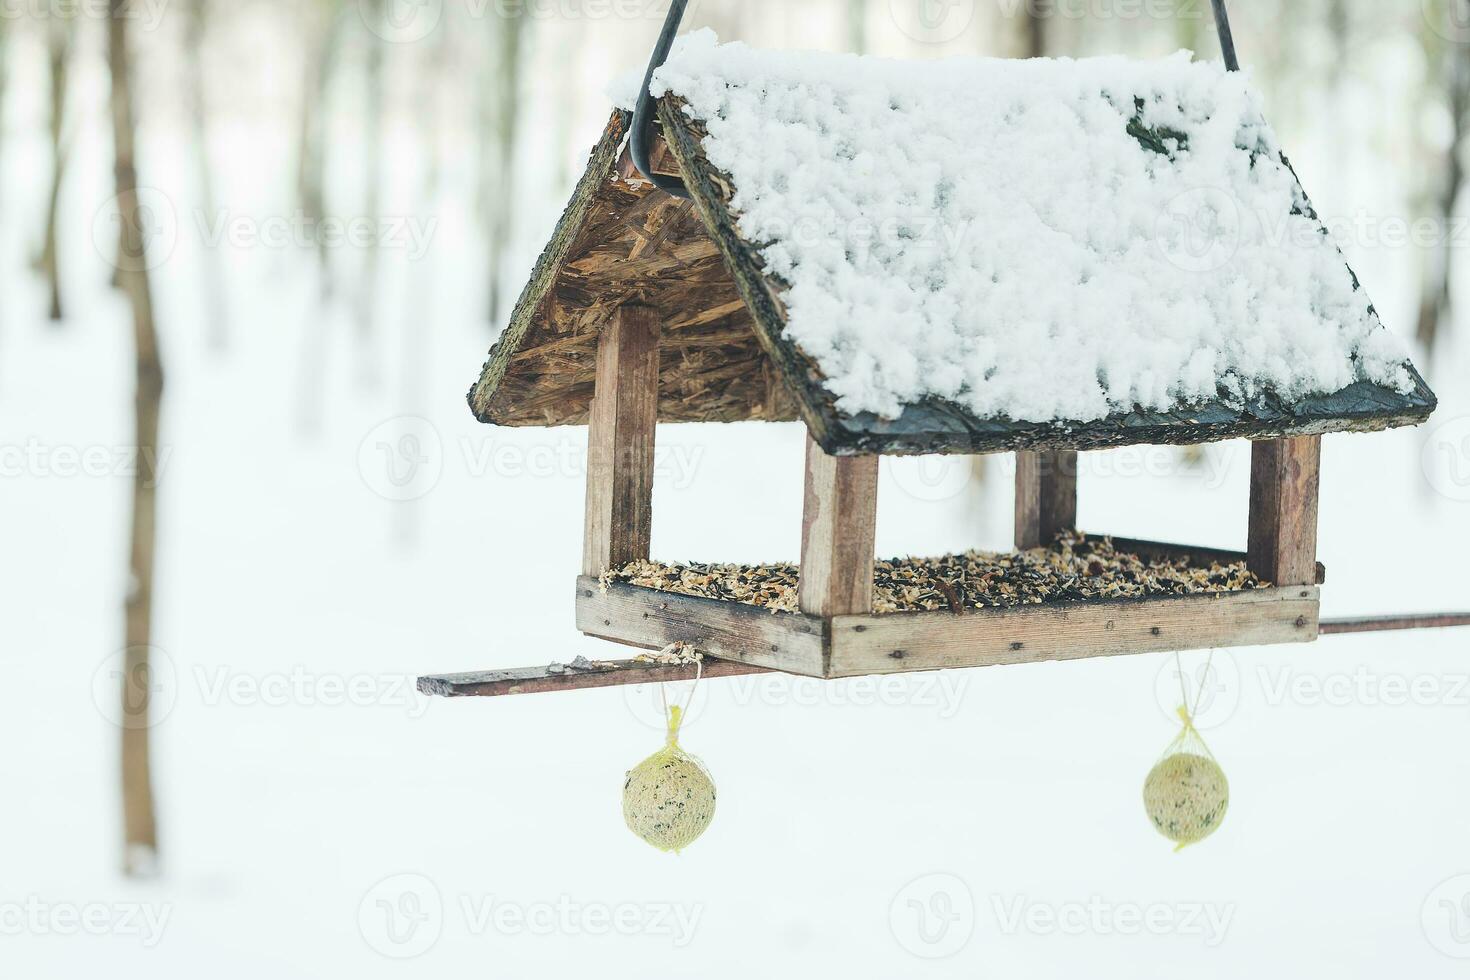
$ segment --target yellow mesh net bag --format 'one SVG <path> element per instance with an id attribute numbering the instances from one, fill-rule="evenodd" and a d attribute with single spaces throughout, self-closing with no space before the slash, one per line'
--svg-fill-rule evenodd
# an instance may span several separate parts
<path id="1" fill-rule="evenodd" d="M 716 802 L 715 785 L 708 771 L 698 759 L 684 751 L 677 742 L 684 713 L 678 705 L 667 708 L 668 723 L 666 744 L 627 773 L 623 791 L 623 812 L 626 825 L 638 836 L 661 851 L 677 853 L 690 845 L 704 833 L 713 819 Z"/>
<path id="2" fill-rule="evenodd" d="M 1176 852 L 1205 839 L 1218 830 L 1226 815 L 1229 803 L 1229 785 L 1225 774 L 1196 728 L 1186 695 L 1178 710 L 1183 728 L 1148 774 L 1143 787 L 1143 798 L 1146 812 L 1157 830 L 1176 845 Z M 1200 701 L 1198 695 L 1195 700 L 1197 710 Z"/>

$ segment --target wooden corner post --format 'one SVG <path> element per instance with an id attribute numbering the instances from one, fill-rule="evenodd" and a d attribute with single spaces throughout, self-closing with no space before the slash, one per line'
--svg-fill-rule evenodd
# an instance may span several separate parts
<path id="1" fill-rule="evenodd" d="M 872 610 L 877 488 L 879 461 L 878 455 L 840 457 L 828 455 L 809 435 L 805 455 L 805 489 L 798 599 L 801 612 L 823 616 L 866 614 Z"/>
<path id="2" fill-rule="evenodd" d="M 1075 529 L 1077 521 L 1077 475 L 1078 453 L 1071 450 L 1051 451 L 1017 451 L 1016 456 L 1015 507 L 1015 549 L 1024 550 L 1049 544 L 1064 532 Z"/>
<path id="3" fill-rule="evenodd" d="M 583 574 L 597 577 L 607 568 L 619 568 L 630 561 L 649 557 L 655 438 L 657 415 L 660 323 L 656 309 L 632 305 L 618 308 L 598 338 L 594 397 L 590 408 Z"/>
<path id="4" fill-rule="evenodd" d="M 1248 567 L 1255 575 L 1277 586 L 1311 585 L 1317 582 L 1316 546 L 1318 514 L 1320 435 L 1256 442 L 1252 444 L 1248 549 Z"/>

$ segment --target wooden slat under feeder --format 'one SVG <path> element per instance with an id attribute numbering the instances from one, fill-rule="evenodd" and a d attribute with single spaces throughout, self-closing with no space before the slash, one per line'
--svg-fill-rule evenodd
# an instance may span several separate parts
<path id="1" fill-rule="evenodd" d="M 688 595 L 583 576 L 577 579 L 577 629 L 588 635 L 650 650 L 685 642 L 711 657 L 800 675 L 829 678 L 955 667 L 1003 665 L 1163 651 L 1314 641 L 1317 637 L 1319 592 L 1315 586 L 1268 587 L 1235 592 L 1047 603 L 967 610 L 821 616 L 802 612 L 775 612 L 751 604 Z"/>
<path id="2" fill-rule="evenodd" d="M 456 698 L 469 697 L 491 697 L 650 683 L 692 680 L 697 674 L 710 679 L 772 672 L 767 668 L 707 658 L 700 665 L 651 663 L 639 660 L 600 661 L 419 677 L 418 690 L 425 695 Z M 1463 627 L 1470 626 L 1470 612 L 1414 614 L 1320 620 L 1319 631 L 1322 636 L 1361 633 Z"/>

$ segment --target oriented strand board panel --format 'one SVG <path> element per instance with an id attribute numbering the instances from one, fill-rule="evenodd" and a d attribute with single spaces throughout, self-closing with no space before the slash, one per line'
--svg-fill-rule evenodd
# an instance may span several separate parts
<path id="1" fill-rule="evenodd" d="M 594 387 L 598 335 L 620 305 L 634 303 L 658 309 L 661 320 L 658 414 L 661 421 L 793 420 L 798 417 L 795 401 L 754 335 L 751 319 L 719 252 L 690 203 L 658 191 L 632 169 L 623 146 L 630 113 L 615 111 L 591 155 L 586 170 L 468 399 L 480 421 L 509 426 L 586 425 Z M 672 173 L 674 165 L 660 145 L 655 151 L 655 169 Z"/>

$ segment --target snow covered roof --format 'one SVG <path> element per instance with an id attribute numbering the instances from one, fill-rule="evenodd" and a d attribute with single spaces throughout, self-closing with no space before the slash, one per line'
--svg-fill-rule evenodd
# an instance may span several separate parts
<path id="1" fill-rule="evenodd" d="M 733 311 L 723 330 L 748 321 L 764 357 L 747 371 L 778 369 L 799 412 L 830 452 L 984 451 L 1040 445 L 1094 446 L 1363 429 L 1423 421 L 1435 401 L 1393 335 L 1387 332 L 1303 192 L 1244 77 L 1182 54 L 1161 61 L 957 59 L 919 62 L 750 49 L 700 32 L 683 38 L 652 84 L 673 162 L 745 308 Z M 498 421 L 494 395 L 510 368 L 495 369 L 497 352 L 527 339 L 514 320 L 471 398 L 480 416 Z M 529 287 L 517 316 L 550 334 L 546 296 Z M 659 304 L 672 321 L 710 303 L 685 291 Z M 678 265 L 643 277 L 653 293 L 685 280 Z M 548 273 L 563 293 L 577 275 L 574 256 Z M 769 392 L 750 417 L 784 417 Z M 637 83 L 618 100 L 630 105 Z M 680 204 L 658 193 L 665 210 Z M 710 257 L 694 248 L 694 266 Z"/>

